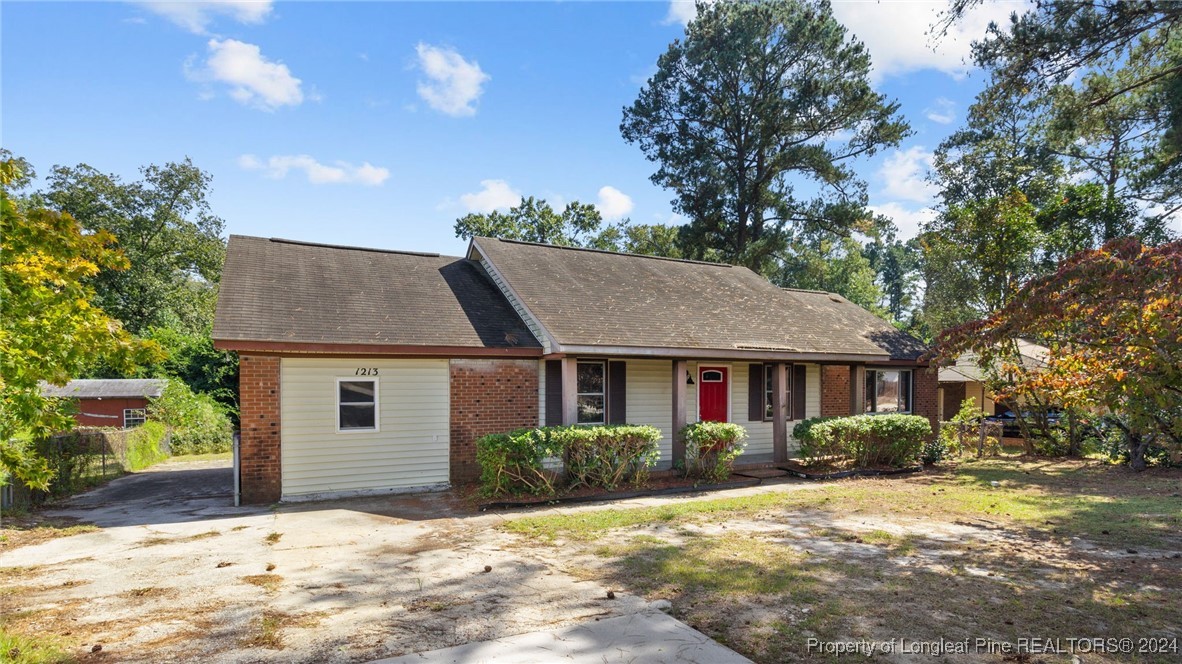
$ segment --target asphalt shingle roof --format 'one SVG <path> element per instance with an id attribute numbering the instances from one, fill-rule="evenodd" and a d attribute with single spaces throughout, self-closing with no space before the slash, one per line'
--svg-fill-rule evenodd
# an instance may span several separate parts
<path id="1" fill-rule="evenodd" d="M 459 257 L 322 245 L 284 240 L 232 235 L 229 242 L 212 337 L 223 342 L 244 341 L 498 348 L 539 348 L 538 342 L 479 266 Z"/>
<path id="2" fill-rule="evenodd" d="M 166 383 L 164 379 L 80 379 L 69 381 L 65 386 L 57 386 L 46 383 L 41 384 L 41 394 L 46 397 L 89 398 L 154 398 L 160 396 Z"/>
<path id="3" fill-rule="evenodd" d="M 674 260 L 477 237 L 474 245 L 495 267 L 524 304 L 561 346 L 608 346 L 735 350 L 761 350 L 781 352 L 888 356 L 893 359 L 916 359 L 927 350 L 923 343 L 840 296 L 828 293 L 779 288 L 749 269 L 727 265 Z"/>

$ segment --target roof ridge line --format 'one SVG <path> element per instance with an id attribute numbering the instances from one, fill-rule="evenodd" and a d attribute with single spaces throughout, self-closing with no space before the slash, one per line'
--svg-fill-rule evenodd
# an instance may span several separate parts
<path id="1" fill-rule="evenodd" d="M 271 237 L 266 239 L 272 243 L 288 244 L 302 246 L 317 247 L 364 252 L 381 253 L 437 258 L 443 256 L 438 253 L 408 251 L 355 246 L 313 242 L 281 238 Z"/>
<path id="2" fill-rule="evenodd" d="M 787 291 L 831 295 L 839 295 L 839 294 L 823 290 L 788 287 L 780 286 L 779 289 Z"/>
<path id="3" fill-rule="evenodd" d="M 501 242 L 550 248 L 606 254 L 620 256 L 642 258 L 674 262 L 732 268 L 737 266 L 728 263 L 724 263 L 667 257 L 592 248 L 550 244 L 538 242 L 482 236 L 477 236 L 483 239 L 493 240 Z"/>

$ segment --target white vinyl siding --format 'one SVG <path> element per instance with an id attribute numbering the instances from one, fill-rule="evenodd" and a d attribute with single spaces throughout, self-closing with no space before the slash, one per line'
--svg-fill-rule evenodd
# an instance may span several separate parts
<path id="1" fill-rule="evenodd" d="M 658 467 L 668 467 L 672 458 L 672 362 L 668 360 L 627 360 L 626 369 L 626 411 L 629 424 L 654 426 L 660 429 L 662 436 L 659 442 L 660 458 Z"/>
<path id="2" fill-rule="evenodd" d="M 449 482 L 449 365 L 447 359 L 392 359 L 282 358 L 280 371 L 282 467 L 282 494 L 284 499 L 317 495 L 377 493 L 439 486 Z M 337 378 L 353 378 L 358 367 L 378 368 L 378 375 L 359 378 L 379 381 L 378 407 L 379 431 L 337 432 Z"/>
<path id="3" fill-rule="evenodd" d="M 736 363 L 732 365 L 732 415 L 736 422 L 747 429 L 749 437 L 744 455 L 773 455 L 772 421 L 747 421 L 748 407 L 748 375 L 749 363 Z M 816 417 L 820 415 L 820 366 L 815 364 L 806 364 L 805 417 Z M 793 455 L 799 447 L 797 443 L 792 437 L 792 430 L 798 421 L 788 420 L 787 427 L 789 456 Z"/>

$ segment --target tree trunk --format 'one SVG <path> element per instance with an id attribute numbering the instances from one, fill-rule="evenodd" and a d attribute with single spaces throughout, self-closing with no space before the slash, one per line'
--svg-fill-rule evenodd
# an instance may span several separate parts
<path id="1" fill-rule="evenodd" d="M 1139 472 L 1144 471 L 1147 467 L 1145 456 L 1149 443 L 1149 439 L 1138 433 L 1129 432 L 1128 437 L 1128 447 L 1130 455 L 1130 466 L 1134 471 Z"/>

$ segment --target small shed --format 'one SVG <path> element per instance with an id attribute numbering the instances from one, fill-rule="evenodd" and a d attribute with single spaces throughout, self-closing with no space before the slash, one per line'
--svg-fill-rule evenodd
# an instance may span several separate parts
<path id="1" fill-rule="evenodd" d="M 42 396 L 75 399 L 79 407 L 75 419 L 80 426 L 129 428 L 143 424 L 146 419 L 148 400 L 160 396 L 166 384 L 164 379 L 82 379 L 69 381 L 64 387 L 43 383 L 41 388 Z"/>

